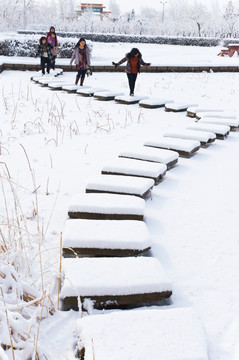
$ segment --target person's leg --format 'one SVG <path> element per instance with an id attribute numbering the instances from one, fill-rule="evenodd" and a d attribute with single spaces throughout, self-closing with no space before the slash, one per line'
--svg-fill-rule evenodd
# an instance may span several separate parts
<path id="1" fill-rule="evenodd" d="M 52 58 L 51 67 L 54 71 L 55 69 L 55 64 L 56 56 L 53 56 Z"/>
<path id="2" fill-rule="evenodd" d="M 132 75 L 131 84 L 131 95 L 134 95 L 135 83 L 136 83 L 137 75 L 138 74 L 130 74 Z"/>
<path id="3" fill-rule="evenodd" d="M 44 57 L 41 56 L 41 67 L 42 73 L 44 76 L 45 72 L 45 64 Z"/>
<path id="4" fill-rule="evenodd" d="M 83 86 L 84 81 L 86 72 L 86 70 L 82 70 L 81 77 L 80 86 Z"/>
<path id="5" fill-rule="evenodd" d="M 77 85 L 81 76 L 82 72 L 82 69 L 79 69 L 77 74 L 76 77 L 75 81 L 75 85 Z"/>
<path id="6" fill-rule="evenodd" d="M 50 73 L 51 63 L 49 58 L 46 58 L 47 70 L 48 75 Z"/>
<path id="7" fill-rule="evenodd" d="M 130 89 L 130 95 L 134 95 L 135 81 L 136 83 L 137 74 L 135 74 L 127 73 L 128 80 Z"/>

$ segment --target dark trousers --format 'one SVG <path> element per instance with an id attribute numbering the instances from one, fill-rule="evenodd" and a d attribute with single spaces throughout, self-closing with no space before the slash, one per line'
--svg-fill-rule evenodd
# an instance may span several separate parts
<path id="1" fill-rule="evenodd" d="M 85 70 L 81 69 L 78 69 L 77 77 L 85 78 L 86 70 L 85 68 Z"/>
<path id="2" fill-rule="evenodd" d="M 57 56 L 52 56 L 51 67 L 54 71 L 55 69 L 55 61 Z"/>
<path id="3" fill-rule="evenodd" d="M 137 76 L 137 74 L 127 73 L 128 80 L 130 89 L 130 95 L 133 95 L 134 93 L 135 84 Z"/>
<path id="4" fill-rule="evenodd" d="M 50 65 L 51 67 L 50 59 L 47 57 L 43 57 L 42 55 L 41 60 L 41 69 L 43 74 L 45 74 L 45 65 L 47 65 L 47 73 L 51 72 L 50 71 Z"/>

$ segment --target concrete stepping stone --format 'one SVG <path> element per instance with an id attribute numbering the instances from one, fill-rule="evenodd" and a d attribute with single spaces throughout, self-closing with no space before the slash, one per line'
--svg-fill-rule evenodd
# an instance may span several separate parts
<path id="1" fill-rule="evenodd" d="M 142 161 L 131 159 L 124 158 L 116 158 L 113 162 L 103 166 L 101 173 L 107 175 L 118 175 L 133 176 L 149 178 L 153 179 L 156 184 L 162 180 L 166 173 L 167 167 L 165 164 L 155 163 L 147 161 Z"/>
<path id="2" fill-rule="evenodd" d="M 52 82 L 48 84 L 48 87 L 53 90 L 62 90 L 62 87 L 65 86 L 70 85 L 68 86 L 72 85 L 72 84 L 60 81 L 54 81 L 56 82 Z"/>
<path id="3" fill-rule="evenodd" d="M 167 166 L 167 170 L 171 169 L 178 161 L 179 154 L 177 152 L 168 150 L 162 149 L 151 148 L 146 146 L 140 146 L 142 147 L 135 148 L 131 150 L 127 150 L 120 153 L 119 156 L 120 157 L 132 159 L 142 160 L 151 162 L 162 163 L 166 165 Z"/>
<path id="4" fill-rule="evenodd" d="M 215 134 L 217 139 L 222 139 L 220 140 L 226 139 L 229 134 L 230 130 L 230 127 L 225 125 L 209 124 L 211 123 L 206 124 L 202 123 L 198 123 L 188 126 L 187 129 L 192 130 L 202 131 L 211 132 Z"/>
<path id="5" fill-rule="evenodd" d="M 136 256 L 150 249 L 152 244 L 147 226 L 143 221 L 129 220 L 95 220 L 71 219 L 66 221 L 63 233 L 63 257 L 90 256 L 115 256 L 119 257 L 124 256 Z"/>
<path id="6" fill-rule="evenodd" d="M 109 101 L 110 100 L 115 100 L 113 99 L 117 96 L 123 95 L 125 94 L 119 91 L 104 91 L 106 92 L 101 91 L 99 92 L 95 92 L 94 94 L 94 98 L 98 99 L 99 100 Z"/>
<path id="7" fill-rule="evenodd" d="M 199 319 L 197 313 L 191 307 L 184 307 L 174 308 L 170 306 L 163 309 L 159 308 L 122 311 L 115 311 L 105 315 L 100 314 L 92 316 L 86 316 L 77 320 L 76 331 L 78 338 L 77 352 L 85 353 L 85 359 L 103 359 L 120 360 L 124 359 L 137 360 L 208 360 L 208 350 L 205 331 L 202 323 Z"/>
<path id="8" fill-rule="evenodd" d="M 41 79 L 38 80 L 38 83 L 44 86 L 48 86 L 49 83 L 56 82 L 58 81 L 59 82 L 58 78 L 57 80 L 56 77 L 46 77 L 42 76 Z"/>
<path id="9" fill-rule="evenodd" d="M 119 103 L 124 104 L 134 104 L 139 103 L 139 101 L 143 99 L 147 99 L 149 97 L 147 96 L 131 96 L 123 95 L 121 96 L 116 96 L 114 100 Z"/>
<path id="10" fill-rule="evenodd" d="M 68 214 L 70 218 L 91 219 L 118 220 L 143 220 L 144 215 L 145 201 L 144 199 L 134 196 L 128 195 L 124 195 L 101 193 L 88 193 L 86 194 L 78 194 L 74 196 L 69 205 L 68 210 Z"/>
<path id="11" fill-rule="evenodd" d="M 87 299 L 92 300 L 95 308 L 119 307 L 149 303 L 154 303 L 160 300 L 168 298 L 172 295 L 172 285 L 164 269 L 161 264 L 156 258 L 148 257 L 124 257 L 118 258 L 114 257 L 110 258 L 104 257 L 99 258 L 65 258 L 62 262 L 63 275 L 64 279 L 60 295 L 62 303 L 62 309 L 67 310 L 71 309 L 78 310 L 78 298 L 79 296 L 82 304 Z"/>
<path id="12" fill-rule="evenodd" d="M 50 70 L 50 74 L 49 75 L 57 76 L 63 74 L 63 69 L 59 68 L 55 68 L 55 70 L 50 69 L 52 70 Z M 37 72 L 40 74 L 42 74 L 42 71 L 40 70 Z"/>
<path id="13" fill-rule="evenodd" d="M 81 88 L 84 89 L 86 89 L 90 87 L 88 86 L 72 85 L 64 85 L 63 87 L 62 85 L 62 90 L 66 91 L 70 93 L 74 93 Z"/>
<path id="14" fill-rule="evenodd" d="M 165 104 L 169 103 L 173 103 L 173 100 L 169 99 L 157 98 L 152 98 L 148 99 L 144 99 L 139 101 L 139 106 L 140 106 L 144 108 L 152 108 L 150 109 L 159 108 L 165 106 Z"/>
<path id="15" fill-rule="evenodd" d="M 100 192 L 107 193 L 124 194 L 138 196 L 144 198 L 150 195 L 150 191 L 154 185 L 154 181 L 153 179 L 129 176 L 127 177 L 119 175 L 104 175 L 100 174 L 102 175 L 97 175 L 87 180 L 86 187 L 86 193 L 102 193 Z"/>
<path id="16" fill-rule="evenodd" d="M 145 146 L 154 147 L 162 149 L 166 149 L 173 150 L 178 152 L 179 156 L 189 158 L 197 151 L 200 149 L 200 143 L 198 140 L 194 140 L 178 139 L 170 137 L 158 137 L 156 138 L 148 141 L 144 143 Z"/>
<path id="17" fill-rule="evenodd" d="M 31 77 L 31 80 L 37 83 L 42 79 L 45 77 L 39 75 Z"/>
<path id="18" fill-rule="evenodd" d="M 164 134 L 165 137 L 170 137 L 182 139 L 196 140 L 200 141 L 201 145 L 202 146 L 206 147 L 207 146 L 211 143 L 215 141 L 216 137 L 216 136 L 214 133 L 210 132 L 205 132 L 194 130 L 185 129 L 183 130 L 178 130 L 174 132 L 169 132 Z"/>
<path id="19" fill-rule="evenodd" d="M 229 126 L 231 131 L 238 131 L 239 127 L 239 120 L 237 119 L 230 118 L 214 117 L 204 117 L 204 116 L 199 120 L 200 124 L 215 124 L 220 125 Z"/>
<path id="20" fill-rule="evenodd" d="M 237 119 L 237 115 L 235 113 L 219 112 L 197 112 L 196 115 L 196 119 L 198 119 L 198 120 L 204 117 L 221 118 Z"/>
<path id="21" fill-rule="evenodd" d="M 92 87 L 86 88 L 82 88 L 82 87 L 75 92 L 78 94 L 84 96 L 94 96 L 94 93 L 104 92 L 108 91 L 107 89 L 103 88 L 90 88 Z"/>
<path id="22" fill-rule="evenodd" d="M 195 106 L 197 106 L 197 104 L 190 103 L 178 102 L 172 102 L 174 103 L 169 103 L 165 104 L 165 111 L 170 112 L 181 112 L 186 111 L 188 107 Z"/>
<path id="23" fill-rule="evenodd" d="M 187 108 L 187 116 L 192 117 L 192 118 L 196 117 L 196 113 L 199 112 L 201 113 L 205 112 L 210 113 L 208 112 L 213 112 L 217 113 L 220 112 L 224 112 L 224 109 L 220 109 L 211 107 L 210 106 L 206 107 L 194 106 Z"/>

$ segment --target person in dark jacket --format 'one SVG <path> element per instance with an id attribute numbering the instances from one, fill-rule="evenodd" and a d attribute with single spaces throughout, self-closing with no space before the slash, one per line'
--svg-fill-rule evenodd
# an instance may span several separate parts
<path id="1" fill-rule="evenodd" d="M 41 64 L 42 74 L 45 75 L 45 65 L 47 65 L 47 73 L 49 74 L 50 72 L 51 64 L 53 57 L 52 53 L 51 51 L 53 47 L 51 44 L 47 43 L 47 38 L 44 36 L 43 35 L 40 39 L 39 43 L 40 43 L 38 48 L 37 55 L 38 56 L 40 56 L 41 60 Z"/>
<path id="2" fill-rule="evenodd" d="M 133 48 L 130 52 L 126 54 L 126 56 L 117 63 L 113 62 L 111 63 L 116 67 L 127 61 L 125 69 L 128 79 L 130 91 L 130 96 L 134 96 L 134 90 L 137 77 L 137 74 L 140 73 L 140 69 L 142 65 L 145 66 L 149 66 L 152 64 L 150 63 L 145 63 L 142 58 L 142 54 L 140 52 L 137 48 Z"/>
<path id="3" fill-rule="evenodd" d="M 86 42 L 84 38 L 80 38 L 80 39 L 77 43 L 74 49 L 74 51 L 70 61 L 70 65 L 72 65 L 73 61 L 75 61 L 76 67 L 78 72 L 77 73 L 75 83 L 77 85 L 80 78 L 80 86 L 82 86 L 84 82 L 85 76 L 87 70 L 90 70 L 90 56 L 89 49 L 86 44 Z"/>

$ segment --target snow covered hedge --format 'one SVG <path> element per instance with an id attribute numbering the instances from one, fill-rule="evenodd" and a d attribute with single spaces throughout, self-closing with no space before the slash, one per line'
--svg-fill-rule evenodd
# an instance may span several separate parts
<path id="1" fill-rule="evenodd" d="M 5 56 L 17 56 L 32 57 L 36 56 L 37 51 L 40 37 L 46 34 L 40 33 L 42 34 L 27 35 L 29 36 L 23 35 L 10 34 L 6 36 L 0 36 L 0 55 Z M 78 37 L 74 38 L 63 38 L 58 36 L 59 47 L 58 52 L 58 56 L 65 58 L 70 58 L 72 54 L 74 46 L 75 46 L 79 38 Z M 92 43 L 87 41 L 88 46 L 91 52 L 93 47 Z"/>
<path id="2" fill-rule="evenodd" d="M 75 37 L 77 38 L 82 37 L 95 42 L 116 42 L 139 43 L 150 43 L 163 44 L 180 45 L 203 46 L 215 46 L 219 45 L 221 38 L 213 38 L 191 37 L 181 37 L 171 36 L 173 37 L 165 36 L 151 36 L 135 35 L 113 34 L 103 34 L 87 33 L 65 32 L 57 32 L 58 36 L 70 38 Z M 42 32 L 33 31 L 27 30 L 19 30 L 18 33 L 21 34 L 42 34 Z"/>

